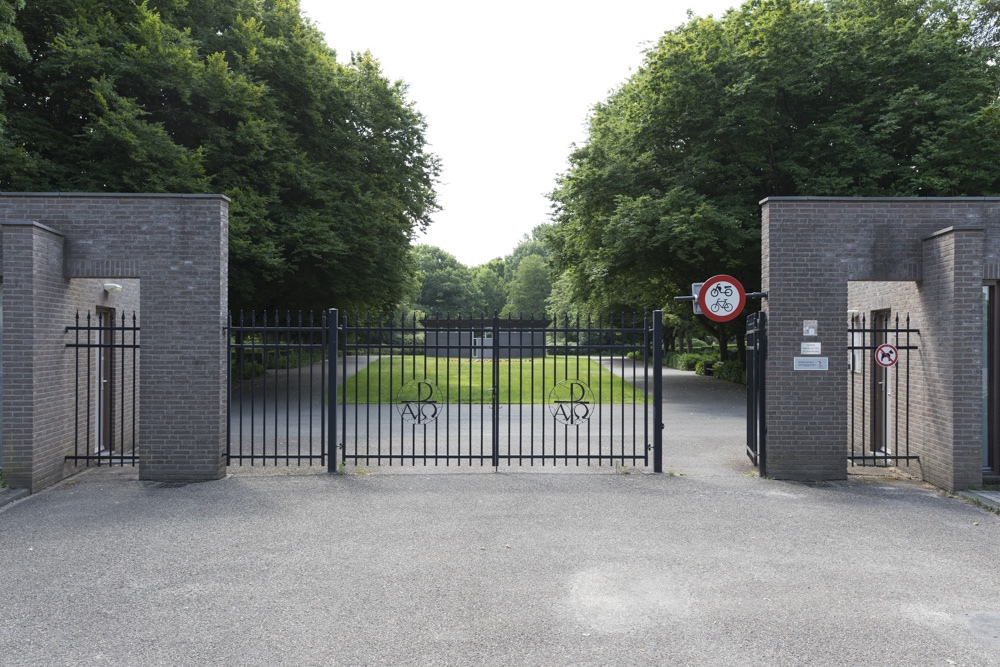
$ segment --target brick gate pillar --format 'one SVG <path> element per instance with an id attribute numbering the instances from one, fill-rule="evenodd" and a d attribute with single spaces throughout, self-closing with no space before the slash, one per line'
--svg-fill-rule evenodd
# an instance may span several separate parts
<path id="1" fill-rule="evenodd" d="M 923 418 L 916 421 L 914 437 L 920 441 L 922 478 L 940 487 L 955 490 L 982 483 L 983 369 L 983 323 L 984 227 L 954 226 L 938 231 L 923 240 L 923 278 L 920 293 L 929 305 L 920 338 L 922 343 L 920 372 L 929 397 L 922 402 Z"/>
<path id="2" fill-rule="evenodd" d="M 767 475 L 780 479 L 807 480 L 844 479 L 847 473 L 845 442 L 848 400 L 846 367 L 847 353 L 847 271 L 839 256 L 844 240 L 839 226 L 826 223 L 826 212 L 809 201 L 764 201 L 762 215 L 762 289 L 769 294 L 762 307 L 767 314 L 766 404 L 767 438 Z M 802 342 L 821 343 L 822 353 L 816 358 L 827 359 L 828 370 L 794 370 L 794 359 L 801 356 Z M 816 320 L 816 336 L 804 336 L 803 320 Z"/>
<path id="3" fill-rule="evenodd" d="M 149 211 L 151 227 L 161 230 L 155 237 L 156 250 L 148 254 L 139 270 L 142 294 L 140 318 L 141 334 L 140 383 L 141 443 L 139 469 L 140 479 L 166 481 L 197 481 L 217 479 L 225 476 L 227 348 L 224 327 L 227 306 L 228 238 L 228 202 L 208 198 L 183 202 L 181 206 Z"/>
<path id="4" fill-rule="evenodd" d="M 3 293 L 3 402 L 2 461 L 4 481 L 15 488 L 37 489 L 62 478 L 64 452 L 62 439 L 50 437 L 70 417 L 62 370 L 56 359 L 64 344 L 62 329 L 53 322 L 60 319 L 59 296 L 65 288 L 63 273 L 64 236 L 55 230 L 29 221 L 4 220 L 1 226 Z"/>

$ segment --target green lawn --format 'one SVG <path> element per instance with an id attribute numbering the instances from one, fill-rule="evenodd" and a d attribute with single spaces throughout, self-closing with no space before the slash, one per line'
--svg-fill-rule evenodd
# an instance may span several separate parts
<path id="1" fill-rule="evenodd" d="M 433 399 L 440 403 L 489 404 L 491 393 L 486 390 L 492 386 L 493 360 L 450 359 L 419 356 L 398 356 L 373 363 L 348 380 L 340 395 L 339 403 L 390 403 L 397 399 L 419 400 L 427 397 L 428 388 L 416 384 L 425 379 L 437 386 Z M 503 404 L 542 404 L 557 383 L 578 379 L 590 387 L 592 398 L 587 397 L 588 402 L 621 404 L 642 403 L 651 399 L 596 362 L 586 358 L 561 358 L 500 360 L 499 400 Z M 642 365 L 640 361 L 637 365 L 637 378 L 642 376 Z M 580 388 L 572 390 L 564 385 L 562 392 L 576 391 L 579 395 Z M 631 376 L 630 364 L 626 376 Z"/>

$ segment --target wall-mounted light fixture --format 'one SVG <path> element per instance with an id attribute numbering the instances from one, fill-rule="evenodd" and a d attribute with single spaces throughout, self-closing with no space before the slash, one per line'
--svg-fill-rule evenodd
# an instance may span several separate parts
<path id="1" fill-rule="evenodd" d="M 118 293 L 122 291 L 122 286 L 118 284 L 112 283 L 105 283 L 103 286 L 104 291 L 110 294 Z"/>
<path id="2" fill-rule="evenodd" d="M 848 310 L 847 313 L 849 317 L 849 318 L 853 319 L 857 317 L 859 315 L 859 311 L 857 310 Z"/>

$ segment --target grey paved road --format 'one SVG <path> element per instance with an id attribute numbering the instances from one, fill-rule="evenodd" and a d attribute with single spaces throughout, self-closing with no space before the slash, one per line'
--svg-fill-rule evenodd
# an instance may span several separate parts
<path id="1" fill-rule="evenodd" d="M 92 471 L 0 511 L 0 665 L 32 665 L 1000 665 L 1000 519 L 914 482 L 873 477 L 813 486 L 754 478 L 742 450 L 742 392 L 712 379 L 667 371 L 667 465 L 676 475 L 552 473 L 328 475 L 308 470 L 266 476 L 234 475 L 217 482 L 178 487 L 138 482 L 132 472 Z"/>

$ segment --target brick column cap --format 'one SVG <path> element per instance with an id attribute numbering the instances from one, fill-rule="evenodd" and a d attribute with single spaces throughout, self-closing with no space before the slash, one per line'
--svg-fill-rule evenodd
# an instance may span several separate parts
<path id="1" fill-rule="evenodd" d="M 985 226 L 969 225 L 970 226 L 953 225 L 955 226 L 950 226 L 937 231 L 923 238 L 922 241 L 927 241 L 939 236 L 946 235 L 955 232 L 971 231 L 972 232 L 985 232 Z"/>
<path id="2" fill-rule="evenodd" d="M 65 237 L 65 234 L 55 229 L 36 221 L 28 220 L 6 220 L 0 219 L 0 226 L 28 226 L 37 228 L 48 232 L 58 236 Z"/>
<path id="3" fill-rule="evenodd" d="M 95 193 L 75 192 L 0 192 L 0 197 L 38 197 L 93 198 L 124 198 L 131 199 L 154 198 L 167 199 L 171 198 L 192 199 L 220 199 L 231 203 L 230 198 L 222 194 L 191 194 L 169 193 L 113 193 L 99 192 Z"/>
<path id="4" fill-rule="evenodd" d="M 837 196 L 769 196 L 759 201 L 760 206 L 772 201 L 808 201 L 831 202 L 887 202 L 908 203 L 931 202 L 954 202 L 977 201 L 988 201 L 1000 203 L 1000 197 L 977 196 L 957 197 L 859 197 Z"/>

